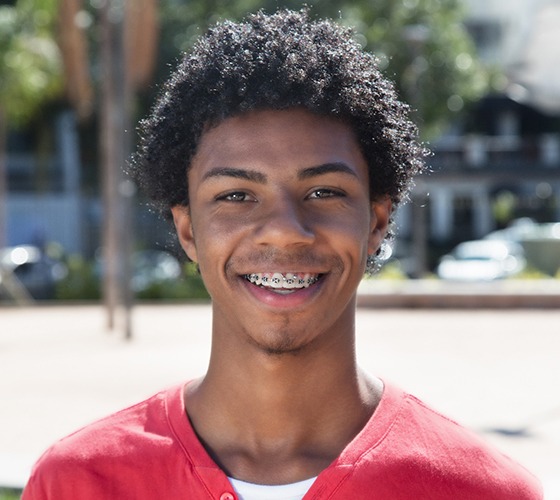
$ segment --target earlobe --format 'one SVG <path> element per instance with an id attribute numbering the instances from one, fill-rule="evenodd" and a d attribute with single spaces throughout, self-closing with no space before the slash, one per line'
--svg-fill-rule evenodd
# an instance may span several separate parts
<path id="1" fill-rule="evenodd" d="M 181 205 L 175 205 L 171 210 L 176 231 L 181 246 L 191 261 L 198 262 L 195 240 L 189 208 Z"/>
<path id="2" fill-rule="evenodd" d="M 368 246 L 368 254 L 372 255 L 376 253 L 380 247 L 383 240 L 387 233 L 392 212 L 392 203 L 389 197 L 385 197 L 371 202 L 371 222 Z"/>

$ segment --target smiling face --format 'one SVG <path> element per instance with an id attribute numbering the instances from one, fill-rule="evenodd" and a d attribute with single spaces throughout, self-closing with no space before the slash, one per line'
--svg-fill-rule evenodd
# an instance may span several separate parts
<path id="1" fill-rule="evenodd" d="M 384 236 L 390 213 L 390 203 L 387 199 L 370 201 L 367 166 L 351 128 L 342 122 L 298 109 L 258 111 L 227 119 L 203 134 L 188 173 L 190 206 L 176 206 L 172 210 L 180 242 L 189 257 L 198 263 L 205 284 L 213 300 L 213 334 L 224 342 L 244 343 L 273 354 L 298 351 L 322 338 L 353 331 L 356 290 L 365 268 L 367 255 L 376 251 Z"/>

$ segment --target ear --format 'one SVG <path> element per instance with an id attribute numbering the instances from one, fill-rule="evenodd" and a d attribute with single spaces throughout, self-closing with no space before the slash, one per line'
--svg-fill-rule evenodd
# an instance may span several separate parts
<path id="1" fill-rule="evenodd" d="M 198 262 L 196 246 L 190 213 L 189 207 L 187 206 L 176 205 L 171 208 L 174 223 L 180 244 L 188 257 L 194 262 Z"/>
<path id="2" fill-rule="evenodd" d="M 368 254 L 371 255 L 376 253 L 380 247 L 383 240 L 387 232 L 392 211 L 392 203 L 389 197 L 383 197 L 371 202 L 371 210 L 370 231 L 368 243 Z"/>

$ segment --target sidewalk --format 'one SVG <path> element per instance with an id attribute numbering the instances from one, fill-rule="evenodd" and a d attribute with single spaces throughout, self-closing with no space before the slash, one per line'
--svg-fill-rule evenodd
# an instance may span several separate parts
<path id="1" fill-rule="evenodd" d="M 547 280 L 500 280 L 488 282 L 456 282 L 434 279 L 412 280 L 389 280 L 365 279 L 360 283 L 358 298 L 358 306 L 373 308 L 425 308 L 494 309 L 529 308 L 546 309 L 560 309 L 560 280 L 555 279 Z"/>
<path id="2" fill-rule="evenodd" d="M 499 310 L 359 309 L 357 320 L 358 357 L 363 367 L 399 385 L 449 416 L 474 429 L 536 474 L 543 482 L 549 500 L 560 499 L 560 310 Z M 142 305 L 133 310 L 134 338 L 127 343 L 117 332 L 109 333 L 104 329 L 105 317 L 101 306 L 43 306 L 32 308 L 0 308 L 0 487 L 22 487 L 32 463 L 49 444 L 80 426 L 150 395 L 161 388 L 204 373 L 210 348 L 210 309 L 208 305 Z"/>

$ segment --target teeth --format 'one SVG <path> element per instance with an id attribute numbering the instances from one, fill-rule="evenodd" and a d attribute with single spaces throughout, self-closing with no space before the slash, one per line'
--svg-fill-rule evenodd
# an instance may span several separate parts
<path id="1" fill-rule="evenodd" d="M 280 273 L 274 273 L 271 278 L 269 284 L 272 288 L 278 289 L 283 288 L 283 282 L 284 278 L 282 274 Z"/>
<path id="2" fill-rule="evenodd" d="M 256 285 L 276 289 L 288 290 L 306 288 L 318 281 L 320 275 L 307 273 L 303 274 L 288 273 L 284 274 L 280 273 L 253 273 L 244 276 L 247 280 Z"/>

